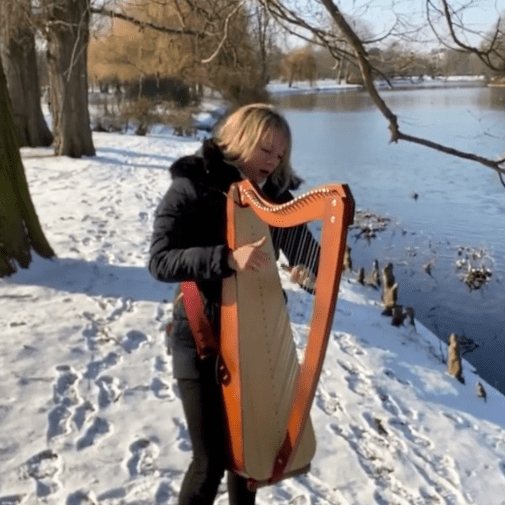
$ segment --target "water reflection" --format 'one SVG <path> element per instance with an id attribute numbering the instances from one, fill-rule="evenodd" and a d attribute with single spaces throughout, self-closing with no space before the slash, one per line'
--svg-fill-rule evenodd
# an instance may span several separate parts
<path id="1" fill-rule="evenodd" d="M 370 110 L 375 107 L 369 95 L 363 91 L 352 90 L 335 93 L 310 93 L 295 95 L 287 95 L 280 97 L 273 97 L 274 102 L 284 109 L 314 110 L 351 111 Z"/>
<path id="2" fill-rule="evenodd" d="M 483 102 L 481 106 L 485 108 L 487 104 L 490 109 L 501 109 L 501 110 L 505 109 L 505 86 L 500 87 L 492 87 L 488 88 L 489 96 L 484 98 Z"/>
<path id="3" fill-rule="evenodd" d="M 472 108 L 476 107 L 485 110 L 505 109 L 505 87 L 466 86 L 461 88 L 443 88 L 406 89 L 378 90 L 381 96 L 390 108 L 409 109 L 434 109 L 459 108 L 463 107 Z M 345 90 L 337 92 L 305 93 L 301 94 L 275 96 L 271 100 L 282 109 L 305 110 L 320 110 L 349 112 L 368 111 L 377 108 L 367 92 L 359 90 Z"/>

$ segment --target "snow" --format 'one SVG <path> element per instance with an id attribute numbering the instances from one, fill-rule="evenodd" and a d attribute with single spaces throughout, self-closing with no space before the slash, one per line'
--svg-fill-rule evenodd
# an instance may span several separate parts
<path id="1" fill-rule="evenodd" d="M 401 77 L 392 78 L 388 81 L 384 80 L 375 80 L 374 85 L 379 90 L 383 89 L 420 88 L 455 87 L 484 85 L 486 82 L 486 76 L 450 76 L 444 77 L 438 76 L 434 78 L 429 76 Z M 291 87 L 287 86 L 285 82 L 277 81 L 272 82 L 266 87 L 270 94 L 274 95 L 297 94 L 307 93 L 340 92 L 362 90 L 365 88 L 361 85 L 357 84 L 338 83 L 332 79 L 315 80 L 312 84 L 306 81 L 294 81 Z"/>
<path id="2" fill-rule="evenodd" d="M 93 133 L 97 157 L 79 159 L 55 158 L 50 149 L 21 149 L 31 194 L 46 235 L 58 257 L 52 261 L 35 257 L 30 268 L 0 281 L 1 330 L 0 349 L 0 504 L 109 505 L 174 504 L 191 454 L 185 420 L 172 373 L 171 359 L 164 350 L 164 326 L 170 314 L 173 285 L 155 281 L 145 269 L 155 208 L 171 181 L 167 169 L 176 158 L 196 151 L 199 141 L 174 137 L 166 133 L 141 137 L 111 133 Z M 344 275 L 325 362 L 311 414 L 319 446 L 309 474 L 260 489 L 257 504 L 326 505 L 468 505 L 504 505 L 505 499 L 505 398 L 476 375 L 471 365 L 464 361 L 465 385 L 448 375 L 443 360 L 447 347 L 418 322 L 395 327 L 382 312 L 378 291 L 356 284 L 355 274 Z M 310 297 L 283 278 L 296 331 L 301 326 L 298 314 L 308 311 Z M 223 505 L 228 502 L 224 483 L 215 503 Z M 488 398 L 477 397 L 476 383 L 483 383 Z"/>
<path id="3" fill-rule="evenodd" d="M 272 82 L 266 87 L 269 93 L 278 95 L 281 94 L 305 93 L 322 92 L 329 92 L 355 90 L 359 90 L 363 88 L 361 85 L 347 84 L 343 83 L 339 85 L 335 80 L 327 79 L 320 80 L 315 80 L 312 84 L 306 81 L 294 81 L 291 87 L 288 87 L 285 82 L 277 81 Z"/>

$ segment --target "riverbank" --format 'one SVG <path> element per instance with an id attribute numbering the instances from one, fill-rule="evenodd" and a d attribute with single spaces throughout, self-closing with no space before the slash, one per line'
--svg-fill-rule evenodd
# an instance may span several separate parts
<path id="1" fill-rule="evenodd" d="M 374 81 L 378 90 L 415 88 L 424 89 L 428 88 L 478 86 L 483 86 L 487 84 L 487 80 L 485 76 L 453 76 L 432 78 L 428 76 L 407 79 L 405 78 L 396 78 L 389 81 Z M 271 95 L 275 95 L 303 93 L 320 93 L 354 91 L 359 90 L 365 90 L 362 85 L 354 84 L 338 83 L 334 80 L 328 79 L 316 80 L 312 84 L 306 81 L 294 81 L 290 87 L 287 82 L 274 81 L 268 84 L 266 88 Z"/>

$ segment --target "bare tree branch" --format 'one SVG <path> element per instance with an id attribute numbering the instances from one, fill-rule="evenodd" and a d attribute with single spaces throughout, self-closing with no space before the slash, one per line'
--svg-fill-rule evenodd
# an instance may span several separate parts
<path id="1" fill-rule="evenodd" d="M 434 11 L 444 18 L 446 24 L 452 41 L 458 51 L 476 55 L 487 67 L 496 72 L 505 72 L 505 56 L 499 52 L 499 48 L 500 38 L 505 36 L 500 29 L 500 17 L 496 23 L 496 27 L 491 34 L 490 40 L 486 44 L 487 47 L 478 48 L 463 42 L 461 38 L 456 32 L 456 26 L 461 30 L 467 32 L 471 31 L 461 23 L 456 23 L 457 14 L 447 0 L 439 0 L 441 3 L 441 10 L 436 6 L 432 0 L 426 0 L 426 4 L 428 21 L 433 32 L 437 38 L 443 45 L 452 49 L 443 38 L 438 33 L 431 16 L 431 12 Z M 498 65 L 493 62 L 493 56 L 501 63 Z"/>
<path id="2" fill-rule="evenodd" d="M 386 104 L 375 87 L 373 77 L 374 69 L 370 62 L 363 42 L 349 24 L 333 0 L 319 0 L 340 30 L 342 34 L 352 47 L 360 69 L 364 84 L 366 90 L 379 110 L 388 121 L 391 134 L 390 141 L 396 143 L 401 140 L 421 145 L 457 157 L 475 162 L 492 169 L 498 173 L 501 183 L 505 185 L 503 178 L 505 174 L 505 159 L 494 160 L 471 153 L 445 146 L 436 142 L 403 133 L 400 129 L 397 117 Z M 286 23 L 309 30 L 314 36 L 328 43 L 327 34 L 324 30 L 312 26 L 298 15 L 288 9 L 282 4 L 282 0 L 261 0 L 267 4 L 272 15 Z M 292 30 L 293 34 L 297 35 L 296 31 Z M 445 5 L 447 0 L 442 0 Z M 349 53 L 344 56 L 349 58 Z M 431 4 L 431 0 L 426 1 Z"/>
<path id="3" fill-rule="evenodd" d="M 104 8 L 91 7 L 90 12 L 94 14 L 115 18 L 127 21 L 141 28 L 149 27 L 160 32 L 177 35 L 188 35 L 200 38 L 202 38 L 209 35 L 203 32 L 189 29 L 183 26 L 182 28 L 176 27 L 169 27 L 156 23 L 148 21 L 142 21 L 130 15 L 110 9 Z"/>
<path id="4" fill-rule="evenodd" d="M 222 48 L 228 36 L 228 27 L 230 19 L 238 12 L 245 2 L 245 0 L 243 0 L 230 12 L 226 18 L 224 26 L 224 31 L 223 36 L 218 46 L 214 52 L 210 57 L 206 59 L 200 62 L 204 64 L 211 62 L 218 54 Z"/>

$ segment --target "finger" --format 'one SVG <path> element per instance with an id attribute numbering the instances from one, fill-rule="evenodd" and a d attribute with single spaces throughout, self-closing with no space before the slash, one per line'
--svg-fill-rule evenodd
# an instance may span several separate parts
<path id="1" fill-rule="evenodd" d="M 250 245 L 255 248 L 259 248 L 263 246 L 265 244 L 266 240 L 266 236 L 263 236 L 262 238 Z"/>
<path id="2" fill-rule="evenodd" d="M 251 257 L 249 262 L 247 264 L 247 268 L 251 270 L 253 270 L 257 272 L 259 271 L 269 264 L 269 255 L 267 254 L 257 254 L 252 257 Z"/>
<path id="3" fill-rule="evenodd" d="M 290 272 L 290 276 L 291 280 L 295 282 L 299 282 L 302 272 L 302 267 L 299 266 L 295 266 L 294 268 L 293 266 Z"/>

